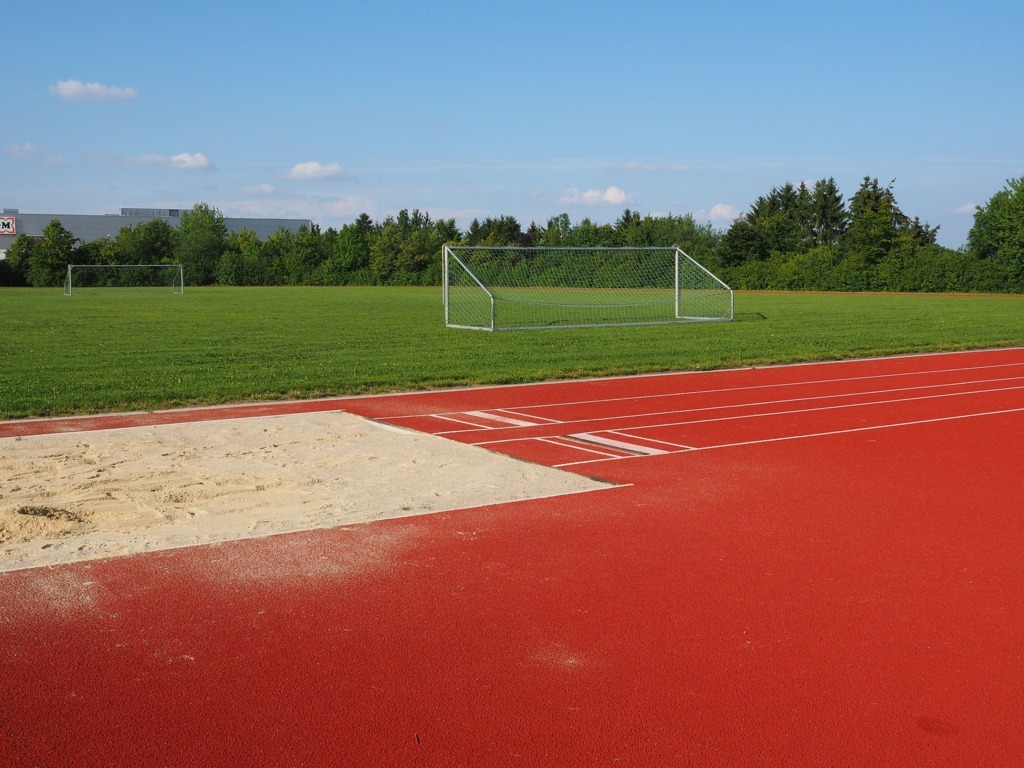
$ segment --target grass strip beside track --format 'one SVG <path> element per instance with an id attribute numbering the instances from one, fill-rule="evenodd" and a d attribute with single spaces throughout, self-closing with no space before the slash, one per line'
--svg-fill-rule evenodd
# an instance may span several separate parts
<path id="1" fill-rule="evenodd" d="M 737 293 L 736 322 L 490 333 L 444 328 L 441 295 L 438 288 L 281 287 L 277 288 L 187 288 L 184 295 L 63 296 L 60 289 L 0 289 L 0 418 L 167 408 L 178 406 L 534 381 L 549 379 L 797 362 L 913 352 L 1024 345 L 1021 297 L 996 296 Z"/>

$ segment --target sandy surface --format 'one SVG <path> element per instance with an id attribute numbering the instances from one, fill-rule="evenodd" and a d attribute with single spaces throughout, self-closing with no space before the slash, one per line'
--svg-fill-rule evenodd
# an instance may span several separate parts
<path id="1" fill-rule="evenodd" d="M 340 412 L 256 418 L 0 439 L 0 571 L 347 524 L 591 490 L 607 486 L 587 478 L 523 462 L 437 437 L 400 430 Z"/>

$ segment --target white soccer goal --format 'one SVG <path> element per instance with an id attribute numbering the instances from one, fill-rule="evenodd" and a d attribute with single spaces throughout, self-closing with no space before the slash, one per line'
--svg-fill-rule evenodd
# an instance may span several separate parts
<path id="1" fill-rule="evenodd" d="M 443 246 L 443 286 L 445 322 L 448 327 L 488 330 L 511 330 L 556 327 L 581 327 L 733 320 L 734 303 L 732 289 L 678 247 L 561 248 Z"/>
<path id="2" fill-rule="evenodd" d="M 110 264 L 79 265 L 69 264 L 64 289 L 65 295 L 89 293 L 161 293 L 182 294 L 184 289 L 183 272 L 183 264 L 134 264 L 130 265 Z"/>

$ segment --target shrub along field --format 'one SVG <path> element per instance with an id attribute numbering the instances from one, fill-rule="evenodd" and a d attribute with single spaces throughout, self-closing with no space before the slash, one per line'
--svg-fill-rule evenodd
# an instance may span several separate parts
<path id="1" fill-rule="evenodd" d="M 295 287 L 249 288 L 188 288 L 183 295 L 94 295 L 65 297 L 59 289 L 0 289 L 0 418 L 168 408 L 173 406 L 296 398 L 674 370 L 696 370 L 901 353 L 1024 344 L 1024 299 L 1015 296 L 882 294 L 736 293 L 735 322 L 489 333 L 445 328 L 439 287 Z"/>

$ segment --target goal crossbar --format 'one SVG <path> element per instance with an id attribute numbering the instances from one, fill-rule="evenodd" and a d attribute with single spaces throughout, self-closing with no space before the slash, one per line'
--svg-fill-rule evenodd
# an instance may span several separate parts
<path id="1" fill-rule="evenodd" d="M 734 296 L 728 285 L 678 247 L 554 248 L 443 246 L 443 290 L 445 323 L 448 327 L 484 330 L 516 330 L 540 328 L 576 328 L 609 325 L 640 325 L 733 320 Z"/>

